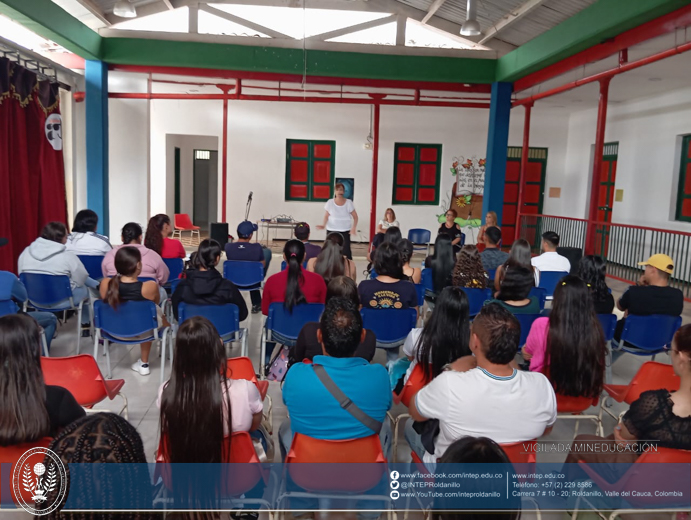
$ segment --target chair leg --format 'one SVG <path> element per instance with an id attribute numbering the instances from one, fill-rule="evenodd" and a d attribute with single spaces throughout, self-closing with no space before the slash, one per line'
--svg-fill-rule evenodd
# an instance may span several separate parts
<path id="1" fill-rule="evenodd" d="M 76 350 L 77 356 L 80 352 L 81 327 L 81 320 L 82 314 L 83 302 L 80 302 L 78 309 L 77 333 Z"/>
<path id="2" fill-rule="evenodd" d="M 98 349 L 100 337 L 100 329 L 96 329 L 96 331 L 94 337 L 94 350 L 93 355 L 95 360 L 99 359 L 98 358 Z"/>
<path id="3" fill-rule="evenodd" d="M 42 328 L 40 333 L 43 352 L 44 357 L 49 357 L 49 353 L 47 343 L 47 339 L 45 333 L 45 332 Z"/>
<path id="4" fill-rule="evenodd" d="M 128 409 L 128 402 L 126 396 L 122 393 L 117 394 L 123 399 L 124 403 L 124 405 L 120 412 L 120 415 L 124 415 L 122 416 L 127 420 L 129 420 Z"/>
<path id="5" fill-rule="evenodd" d="M 248 355 L 248 337 L 249 333 L 248 329 L 244 329 L 241 340 L 241 344 L 242 346 L 241 351 L 241 355 L 245 357 L 249 356 Z"/>
<path id="6" fill-rule="evenodd" d="M 259 378 L 263 380 L 265 378 L 264 371 L 265 373 L 264 366 L 265 362 L 266 340 L 266 330 L 264 327 L 262 330 L 260 345 L 260 349 L 259 372 Z"/>
<path id="7" fill-rule="evenodd" d="M 112 379 L 111 366 L 109 352 L 109 341 L 106 339 L 104 339 L 104 347 L 106 355 L 107 371 L 107 379 Z"/>

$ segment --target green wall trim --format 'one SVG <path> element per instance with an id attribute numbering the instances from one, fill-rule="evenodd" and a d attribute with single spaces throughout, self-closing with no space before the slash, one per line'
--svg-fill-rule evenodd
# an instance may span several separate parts
<path id="1" fill-rule="evenodd" d="M 49 0 L 0 0 L 0 14 L 5 15 L 28 29 L 45 38 L 52 40 L 72 52 L 88 60 L 99 60 L 102 37 L 68 13 L 56 4 Z"/>
<path id="2" fill-rule="evenodd" d="M 186 42 L 131 38 L 104 38 L 102 48 L 102 60 L 108 63 L 149 66 L 185 67 L 291 74 L 303 74 L 304 65 L 302 49 L 263 47 L 196 42 Z M 410 56 L 312 50 L 307 52 L 307 75 L 337 77 L 373 79 L 463 83 L 492 83 L 495 75 L 496 59 Z"/>
<path id="3" fill-rule="evenodd" d="M 688 5 L 689 0 L 598 0 L 593 4 L 546 32 L 499 59 L 496 72 L 496 81 L 512 82 L 523 77 L 600 43 L 621 33 Z"/>

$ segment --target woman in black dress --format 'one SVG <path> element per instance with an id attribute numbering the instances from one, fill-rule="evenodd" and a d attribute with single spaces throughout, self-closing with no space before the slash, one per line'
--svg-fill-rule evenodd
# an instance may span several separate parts
<path id="1" fill-rule="evenodd" d="M 462 245 L 464 235 L 461 231 L 460 226 L 455 221 L 458 215 L 455 209 L 449 209 L 446 213 L 446 221 L 442 223 L 438 231 L 438 235 L 446 234 L 450 238 L 453 248 L 454 255 L 458 254 L 463 244 Z"/>

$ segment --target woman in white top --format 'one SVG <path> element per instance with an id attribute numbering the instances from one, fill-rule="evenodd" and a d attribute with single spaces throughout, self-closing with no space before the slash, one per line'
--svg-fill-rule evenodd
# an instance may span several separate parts
<path id="1" fill-rule="evenodd" d="M 395 213 L 392 208 L 387 208 L 385 215 L 383 220 L 380 220 L 377 226 L 376 231 L 379 235 L 379 233 L 383 234 L 391 227 L 401 227 L 396 219 Z"/>
<path id="2" fill-rule="evenodd" d="M 325 205 L 325 211 L 324 224 L 316 227 L 319 229 L 326 229 L 327 233 L 338 232 L 344 237 L 343 253 L 348 259 L 352 260 L 352 254 L 350 244 L 350 234 L 355 235 L 358 221 L 358 216 L 356 212 L 352 200 L 344 198 L 345 186 L 341 183 L 335 184 L 335 197 L 329 200 Z"/>

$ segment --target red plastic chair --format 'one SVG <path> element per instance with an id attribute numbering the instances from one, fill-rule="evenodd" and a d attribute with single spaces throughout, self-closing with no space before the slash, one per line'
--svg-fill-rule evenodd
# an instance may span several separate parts
<path id="1" fill-rule="evenodd" d="M 69 390 L 79 404 L 90 412 L 106 411 L 92 408 L 97 404 L 108 398 L 112 400 L 119 395 L 125 403 L 119 413 L 128 419 L 128 408 L 127 397 L 120 391 L 125 383 L 124 379 L 110 380 L 104 378 L 96 361 L 91 355 L 82 354 L 68 357 L 41 357 L 41 365 L 45 383 L 51 385 L 60 386 Z"/>
<path id="2" fill-rule="evenodd" d="M 49 437 L 45 437 L 35 441 L 11 446 L 0 447 L 0 463 L 6 464 L 4 463 L 15 465 L 25 452 L 33 448 L 40 447 L 47 448 L 53 439 Z M 21 490 L 22 498 L 28 503 L 32 503 L 32 493 Z M 14 493 L 13 485 L 9 485 L 12 499 L 17 505 L 19 503 Z M 9 473 L 11 476 L 11 471 L 15 468 L 12 468 Z M 0 495 L 0 501 L 2 501 L 2 497 Z"/>
<path id="3" fill-rule="evenodd" d="M 412 397 L 428 383 L 425 377 L 421 366 L 418 363 L 413 369 L 400 394 L 393 393 L 393 401 L 395 405 L 401 403 L 408 408 Z M 404 419 L 410 418 L 410 414 L 404 413 L 397 416 L 394 422 L 393 453 L 392 452 L 393 461 L 397 461 L 398 430 L 401 422 Z"/>
<path id="4" fill-rule="evenodd" d="M 270 434 L 273 433 L 272 410 L 272 398 L 268 395 L 269 381 L 257 379 L 252 362 L 248 357 L 236 357 L 227 360 L 227 376 L 231 379 L 243 379 L 254 383 L 260 394 L 262 401 L 268 399 L 268 406 L 265 410 L 264 418 L 266 418 L 269 427 L 267 429 Z"/>
<path id="5" fill-rule="evenodd" d="M 672 366 L 667 364 L 652 361 L 648 361 L 642 365 L 631 381 L 628 385 L 619 385 L 605 384 L 603 388 L 608 395 L 602 398 L 599 417 L 602 418 L 602 412 L 604 411 L 617 420 L 618 417 L 605 407 L 605 403 L 606 399 L 611 398 L 620 403 L 624 402 L 629 405 L 640 397 L 641 393 L 651 390 L 665 389 L 671 392 L 677 391 L 680 386 L 680 378 L 675 374 Z"/>
<path id="6" fill-rule="evenodd" d="M 190 241 L 193 240 L 194 235 L 196 232 L 198 243 L 200 239 L 200 227 L 194 225 L 191 220 L 188 214 L 174 214 L 174 229 L 173 233 L 172 238 L 176 238 L 176 233 L 178 238 L 182 241 L 182 231 L 190 231 Z"/>
<path id="7" fill-rule="evenodd" d="M 592 420 L 596 425 L 596 434 L 603 437 L 602 425 L 600 415 L 590 414 L 583 413 L 592 406 L 597 406 L 599 402 L 599 397 L 590 398 L 588 397 L 574 397 L 566 396 L 556 393 L 557 405 L 557 419 L 567 419 L 576 420 L 574 439 L 578 433 L 578 429 L 580 420 L 585 419 Z"/>

